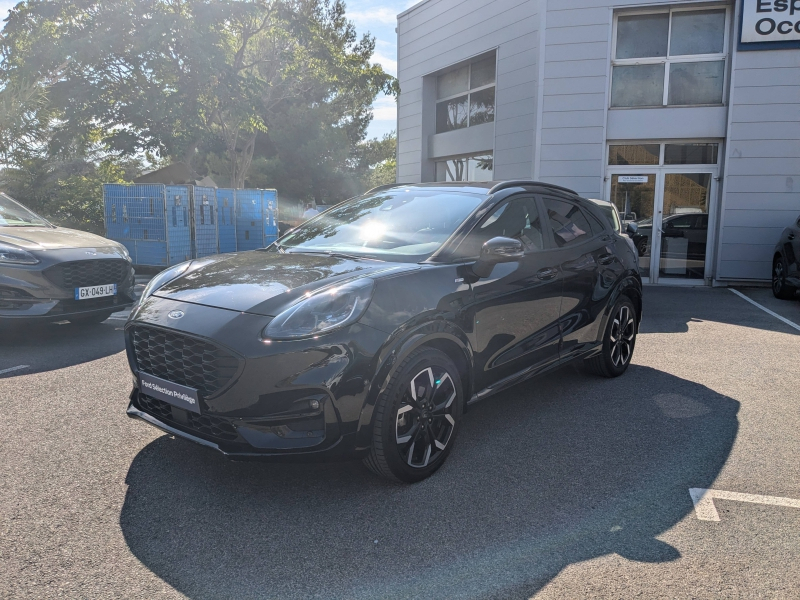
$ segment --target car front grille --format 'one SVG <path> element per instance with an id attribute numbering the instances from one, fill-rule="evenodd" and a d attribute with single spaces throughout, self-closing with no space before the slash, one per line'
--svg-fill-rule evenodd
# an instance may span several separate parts
<path id="1" fill-rule="evenodd" d="M 153 376 L 175 383 L 197 389 L 202 398 L 207 398 L 226 387 L 237 373 L 240 362 L 239 358 L 211 343 L 178 332 L 145 326 L 135 325 L 130 333 L 135 359 L 139 370 Z"/>
<path id="2" fill-rule="evenodd" d="M 228 441 L 235 441 L 239 439 L 239 435 L 229 420 L 224 418 L 207 415 L 200 415 L 181 409 L 174 409 L 170 404 L 140 393 L 136 402 L 140 410 L 167 424 L 196 433 L 201 437 L 208 437 L 219 440 Z M 176 419 L 176 413 L 181 416 Z"/>
<path id="3" fill-rule="evenodd" d="M 122 283 L 131 274 L 131 266 L 127 261 L 120 259 L 100 259 L 60 263 L 46 269 L 43 273 L 49 281 L 60 288 L 70 289 L 81 287 Z"/>

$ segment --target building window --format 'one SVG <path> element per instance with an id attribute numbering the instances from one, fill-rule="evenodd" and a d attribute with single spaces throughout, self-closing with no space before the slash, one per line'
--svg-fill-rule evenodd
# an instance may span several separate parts
<path id="1" fill-rule="evenodd" d="M 467 181 L 493 181 L 493 154 L 484 154 L 482 155 L 457 157 L 442 161 L 436 163 L 436 181 L 440 182 Z"/>
<path id="2" fill-rule="evenodd" d="M 608 166 L 637 165 L 714 165 L 718 163 L 719 143 L 703 142 L 692 142 L 694 143 L 634 144 L 609 144 Z"/>
<path id="3" fill-rule="evenodd" d="M 437 77 L 436 132 L 441 133 L 494 121 L 496 65 L 495 54 L 450 71 Z"/>
<path id="4" fill-rule="evenodd" d="M 679 9 L 643 14 L 617 15 L 612 65 L 611 107 L 644 107 L 722 104 L 724 90 L 728 21 L 728 9 Z"/>

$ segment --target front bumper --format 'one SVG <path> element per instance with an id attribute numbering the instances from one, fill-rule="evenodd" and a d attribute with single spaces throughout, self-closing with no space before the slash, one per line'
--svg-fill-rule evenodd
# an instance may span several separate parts
<path id="1" fill-rule="evenodd" d="M 347 439 L 342 436 L 321 448 L 314 448 L 311 444 L 303 449 L 298 443 L 295 447 L 273 448 L 256 448 L 240 434 L 236 440 L 226 441 L 216 438 L 213 434 L 203 433 L 185 424 L 180 424 L 170 418 L 159 419 L 139 408 L 138 390 L 134 389 L 127 411 L 129 417 L 141 420 L 167 433 L 215 450 L 234 460 L 262 460 L 266 461 L 297 460 L 316 461 L 322 459 L 332 460 L 353 458 L 358 456 Z M 271 426 L 276 432 L 265 432 L 264 439 L 266 443 L 274 442 L 276 446 L 291 446 L 302 441 L 302 432 L 293 431 L 290 440 L 283 439 L 276 433 L 283 428 L 284 432 L 288 427 L 275 426 Z M 252 432 L 252 423 L 243 423 L 238 431 Z M 311 431 L 313 439 L 306 440 L 312 443 L 320 441 L 319 431 Z M 186 418 L 183 414 L 178 418 Z"/>
<path id="2" fill-rule="evenodd" d="M 356 447 L 357 433 L 377 361 L 376 356 L 388 337 L 385 333 L 359 324 L 313 339 L 266 343 L 258 336 L 272 318 L 154 297 L 150 297 L 136 309 L 126 327 L 126 345 L 135 383 L 127 413 L 167 432 L 215 449 L 230 457 L 239 459 L 307 457 L 315 459 L 355 458 L 365 451 Z M 143 372 L 177 384 L 199 389 L 199 415 L 145 394 L 139 389 L 138 370 L 143 365 Z M 201 362 L 213 351 L 212 345 L 226 355 L 224 379 L 216 369 L 220 363 Z M 202 391 L 202 378 L 197 385 L 184 380 L 200 373 L 216 382 L 225 379 L 215 390 Z M 231 367 L 231 356 L 238 360 L 238 367 Z M 186 365 L 190 355 L 198 362 Z M 177 312 L 183 315 L 178 319 L 168 316 Z"/>
<path id="3" fill-rule="evenodd" d="M 113 296 L 84 300 L 75 300 L 75 288 L 68 285 L 59 285 L 48 273 L 66 263 L 74 264 L 85 261 L 113 260 L 119 264 L 124 260 L 120 255 L 111 254 L 95 259 L 86 259 L 86 251 L 82 249 L 50 251 L 37 265 L 0 265 L 0 321 L 49 321 L 67 319 L 71 317 L 121 311 L 133 305 L 136 299 L 134 291 L 135 283 L 135 274 L 129 263 L 121 280 L 104 282 L 117 284 L 117 294 Z"/>

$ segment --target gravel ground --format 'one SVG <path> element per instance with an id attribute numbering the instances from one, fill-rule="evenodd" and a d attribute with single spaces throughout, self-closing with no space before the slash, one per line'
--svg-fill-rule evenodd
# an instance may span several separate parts
<path id="1" fill-rule="evenodd" d="M 644 320 L 632 367 L 620 380 L 597 380 L 572 365 L 492 398 L 471 409 L 449 461 L 433 478 L 413 486 L 388 485 L 372 476 L 358 464 L 277 465 L 228 462 L 210 450 L 165 435 L 124 415 L 130 383 L 119 319 L 87 330 L 64 324 L 0 336 L 0 370 L 25 364 L 26 368 L 0 375 L 0 398 L 5 426 L 0 442 L 0 597 L 137 598 L 584 598 L 797 598 L 800 594 L 800 509 L 716 500 L 721 522 L 698 521 L 687 489 L 698 487 L 800 499 L 800 415 L 798 399 L 800 333 L 725 289 L 646 288 Z M 800 324 L 800 303 L 773 301 L 767 289 L 743 292 L 788 319 Z"/>

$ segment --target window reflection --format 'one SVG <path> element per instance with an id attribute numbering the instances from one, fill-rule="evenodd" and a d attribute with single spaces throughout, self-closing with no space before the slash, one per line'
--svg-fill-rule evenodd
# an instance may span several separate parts
<path id="1" fill-rule="evenodd" d="M 484 154 L 484 155 L 456 157 L 436 163 L 436 181 L 445 182 L 472 181 L 492 181 L 494 177 L 493 170 L 493 154 Z"/>

